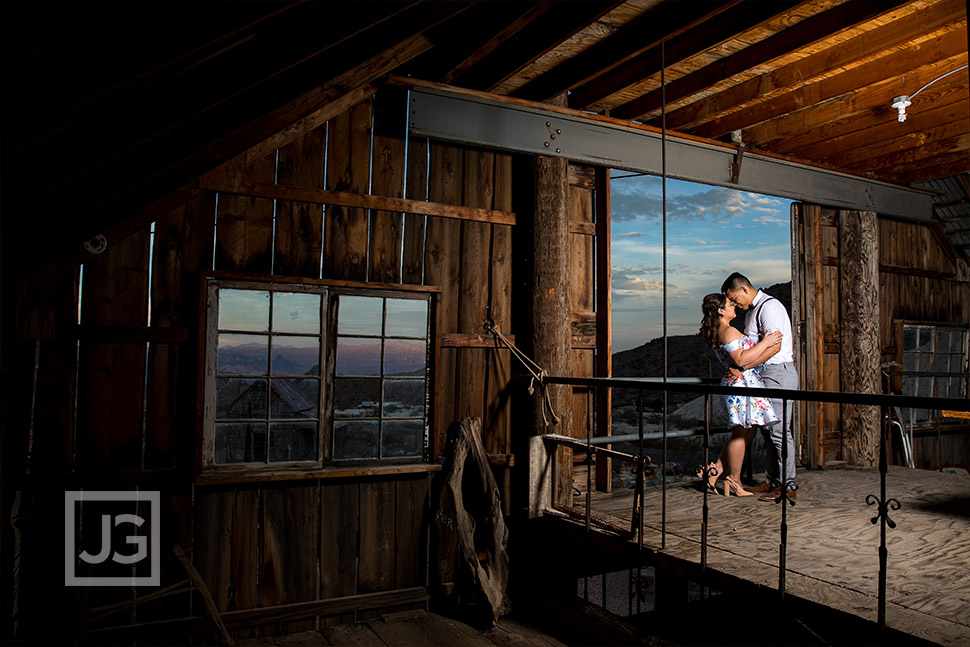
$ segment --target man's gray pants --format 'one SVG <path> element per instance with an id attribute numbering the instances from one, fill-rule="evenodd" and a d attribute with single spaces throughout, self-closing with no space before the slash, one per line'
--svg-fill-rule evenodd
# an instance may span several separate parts
<path id="1" fill-rule="evenodd" d="M 766 450 L 766 479 L 774 486 L 782 481 L 782 441 L 787 442 L 787 459 L 785 475 L 788 480 L 794 480 L 796 471 L 796 462 L 794 440 L 792 431 L 793 401 L 786 401 L 787 409 L 783 407 L 783 400 L 772 398 L 771 403 L 778 418 L 785 416 L 784 426 L 780 423 L 762 428 Z M 766 388 L 772 388 L 798 390 L 799 386 L 797 370 L 792 362 L 763 365 L 760 369 L 761 375 Z"/>

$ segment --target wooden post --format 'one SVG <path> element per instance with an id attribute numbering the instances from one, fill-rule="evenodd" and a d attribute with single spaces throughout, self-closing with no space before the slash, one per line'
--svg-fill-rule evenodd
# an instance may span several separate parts
<path id="1" fill-rule="evenodd" d="M 880 389 L 879 294 L 879 257 L 876 213 L 869 211 L 839 211 L 840 228 L 841 360 L 842 391 L 862 393 L 878 393 Z M 842 424 L 846 460 L 853 465 L 873 468 L 878 461 L 879 443 L 879 411 L 876 406 L 842 405 Z"/>
<path id="2" fill-rule="evenodd" d="M 597 292 L 596 315 L 596 341 L 597 347 L 596 376 L 607 377 L 612 376 L 611 291 L 611 210 L 609 168 L 599 167 L 596 170 L 595 191 L 596 253 L 597 265 L 596 270 Z M 597 394 L 596 405 L 597 435 L 611 435 L 611 403 L 612 389 L 602 387 Z M 596 490 L 610 493 L 612 482 L 612 458 L 598 454 L 596 465 Z"/>
<path id="3" fill-rule="evenodd" d="M 534 185 L 533 263 L 532 328 L 534 361 L 551 375 L 569 375 L 571 368 L 571 330 L 568 285 L 570 223 L 567 210 L 568 188 L 568 165 L 566 159 L 537 156 L 532 163 Z M 535 409 L 535 433 L 530 442 L 530 516 L 539 515 L 548 504 L 570 505 L 572 493 L 572 471 L 571 450 L 558 448 L 553 456 L 547 457 L 540 435 L 550 432 L 571 436 L 571 386 L 546 386 L 549 401 L 560 421 L 555 425 L 550 413 L 537 397 Z"/>
<path id="4" fill-rule="evenodd" d="M 821 208 L 817 205 L 801 204 L 802 211 L 804 271 L 799 275 L 804 282 L 805 306 L 805 325 L 801 328 L 805 339 L 802 383 L 804 389 L 819 390 L 823 387 L 824 336 L 822 322 L 823 284 L 821 258 Z M 814 469 L 820 468 L 824 463 L 823 403 L 809 403 L 805 408 L 806 446 L 808 466 Z"/>

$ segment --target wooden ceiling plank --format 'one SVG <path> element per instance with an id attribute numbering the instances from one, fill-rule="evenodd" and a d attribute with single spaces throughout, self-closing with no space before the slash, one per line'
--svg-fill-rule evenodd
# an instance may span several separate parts
<path id="1" fill-rule="evenodd" d="M 489 58 L 486 65 L 480 65 L 455 80 L 456 84 L 466 87 L 491 91 L 526 68 L 555 48 L 623 4 L 624 0 L 613 0 L 609 2 L 575 0 L 567 3 L 557 2 L 553 8 L 524 29 L 516 38 L 507 40 Z"/>
<path id="2" fill-rule="evenodd" d="M 905 72 L 906 86 L 902 87 L 896 75 L 883 81 L 872 84 L 764 122 L 745 128 L 743 132 L 744 141 L 754 146 L 783 153 L 791 153 L 821 140 L 872 126 L 875 121 L 895 119 L 896 111 L 889 106 L 891 98 L 901 93 L 912 92 L 943 74 L 967 62 L 967 53 L 963 52 Z M 919 65 L 921 57 L 914 56 L 913 63 Z"/>
<path id="3" fill-rule="evenodd" d="M 704 23 L 663 41 L 664 64 L 669 67 L 727 41 L 790 9 L 798 3 L 793 0 L 772 2 L 744 2 L 719 15 L 716 20 Z M 571 108 L 588 109 L 604 99 L 659 72 L 661 67 L 661 53 L 658 45 L 643 52 L 611 70 L 574 89 L 569 98 Z"/>
<path id="4" fill-rule="evenodd" d="M 664 39 L 680 33 L 718 15 L 739 4 L 742 0 L 731 0 L 727 2 L 702 0 L 692 3 L 691 12 L 686 12 L 675 2 L 662 3 L 658 7 L 626 25 L 615 34 L 580 54 L 570 58 L 512 92 L 511 96 L 534 101 L 547 101 L 551 98 L 576 87 L 615 68 L 631 58 L 658 44 Z"/>
<path id="5" fill-rule="evenodd" d="M 709 121 L 720 119 L 723 125 L 706 130 L 719 130 L 721 134 L 770 118 L 773 114 L 762 112 L 761 117 L 749 120 L 737 118 L 728 123 L 727 117 L 734 113 L 746 113 L 756 108 L 759 103 L 770 100 L 844 69 L 858 67 L 881 55 L 889 48 L 905 49 L 945 32 L 960 29 L 960 18 L 965 26 L 964 0 L 944 0 L 922 11 L 861 34 L 832 48 L 823 50 L 763 75 L 738 84 L 704 99 L 666 113 L 667 128 L 692 131 Z"/>
<path id="6" fill-rule="evenodd" d="M 698 70 L 667 84 L 662 92 L 668 104 L 680 100 L 737 74 L 764 64 L 793 50 L 821 40 L 850 26 L 861 23 L 898 6 L 908 0 L 894 0 L 890 1 L 858 1 L 841 4 L 825 12 L 811 17 L 731 55 L 719 59 Z M 620 118 L 635 120 L 661 108 L 661 90 L 657 89 L 611 110 L 611 115 Z"/>
<path id="7" fill-rule="evenodd" d="M 544 0 L 534 4 L 526 6 L 526 10 L 514 19 L 502 29 L 492 35 L 486 40 L 480 44 L 460 62 L 440 78 L 441 82 L 448 84 L 464 74 L 472 67 L 484 59 L 503 43 L 512 38 L 556 5 L 553 0 Z M 469 35 L 465 34 L 466 40 Z"/>
<path id="8" fill-rule="evenodd" d="M 912 184 L 929 180 L 970 172 L 970 157 L 963 153 L 955 153 L 935 159 L 935 163 L 927 166 L 925 162 L 909 165 L 905 165 L 891 170 L 891 174 L 877 176 L 897 183 Z"/>
<path id="9" fill-rule="evenodd" d="M 898 150 L 884 155 L 868 158 L 860 162 L 853 164 L 853 170 L 882 176 L 889 175 L 896 175 L 900 169 L 927 165 L 928 162 L 936 163 L 936 161 L 952 154 L 966 154 L 970 149 L 970 131 L 941 139 L 937 139 L 932 142 Z"/>
<path id="10" fill-rule="evenodd" d="M 713 138 L 735 130 L 742 130 L 769 119 L 820 104 L 826 101 L 850 95 L 872 84 L 877 84 L 888 78 L 896 82 L 897 90 L 887 89 L 888 94 L 875 100 L 875 107 L 889 106 L 893 96 L 904 93 L 902 81 L 906 77 L 906 88 L 910 85 L 908 78 L 923 64 L 952 57 L 966 47 L 966 30 L 951 27 L 941 36 L 927 39 L 904 50 L 892 50 L 887 55 L 851 68 L 841 73 L 825 76 L 817 81 L 808 83 L 793 91 L 750 106 L 746 110 L 736 111 L 722 118 L 709 121 L 691 130 L 696 134 Z M 891 116 L 895 114 L 891 110 L 880 114 Z"/>
<path id="11" fill-rule="evenodd" d="M 926 104 L 918 117 L 911 117 L 901 123 L 894 119 L 887 119 L 869 128 L 827 138 L 823 141 L 804 148 L 800 151 L 800 156 L 842 166 L 863 160 L 873 156 L 889 153 L 896 149 L 905 147 L 908 142 L 928 143 L 939 137 L 948 137 L 970 130 L 970 115 L 968 111 L 968 87 L 956 87 L 939 98 L 934 105 Z M 932 124 L 932 128 L 927 128 L 927 124 Z"/>

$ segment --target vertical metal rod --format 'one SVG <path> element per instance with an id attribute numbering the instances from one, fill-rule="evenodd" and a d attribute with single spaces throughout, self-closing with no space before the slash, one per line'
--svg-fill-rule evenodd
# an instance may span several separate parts
<path id="1" fill-rule="evenodd" d="M 888 516 L 888 506 L 886 486 L 886 479 L 888 467 L 886 444 L 888 412 L 884 405 L 881 410 L 879 469 L 880 479 L 880 504 L 883 513 L 880 517 L 879 575 L 878 580 L 878 605 L 877 620 L 880 633 L 885 633 L 886 613 L 886 586 L 888 553 L 886 545 L 886 528 Z"/>
<path id="2" fill-rule="evenodd" d="M 638 551 L 642 554 L 644 539 L 643 535 L 644 521 L 644 441 L 643 416 L 643 390 L 641 389 L 638 396 L 638 432 L 639 436 L 638 447 L 637 480 L 636 478 L 638 503 L 638 525 L 637 529 L 638 545 Z"/>
<path id="3" fill-rule="evenodd" d="M 592 389 L 590 386 L 587 391 L 586 438 L 587 436 L 586 468 L 587 485 L 586 494 L 586 535 L 588 541 L 591 528 L 591 494 L 592 484 L 591 473 L 593 461 L 592 456 L 591 434 L 592 434 L 591 414 L 592 402 Z"/>
<path id="4" fill-rule="evenodd" d="M 664 352 L 663 365 L 663 378 L 665 385 L 668 377 L 668 359 L 667 300 L 667 234 L 666 199 L 666 115 L 665 82 L 665 40 L 660 43 L 661 67 L 661 174 L 662 186 L 662 241 L 663 259 L 662 263 L 663 279 L 663 348 Z M 663 390 L 663 427 L 661 481 L 661 549 L 666 549 L 666 483 L 667 461 L 667 389 Z"/>
<path id="5" fill-rule="evenodd" d="M 701 565 L 702 581 L 706 579 L 707 553 L 707 538 L 709 509 L 708 504 L 708 486 L 710 474 L 708 470 L 710 463 L 709 457 L 710 439 L 710 394 L 705 392 L 704 399 L 705 425 L 704 448 L 704 461 L 701 472 L 703 492 L 702 515 L 701 542 Z"/>
<path id="6" fill-rule="evenodd" d="M 780 502 L 782 509 L 782 515 L 780 535 L 779 558 L 779 589 L 780 597 L 784 600 L 786 584 L 786 554 L 788 529 L 787 525 L 788 489 L 787 460 L 788 453 L 787 448 L 787 431 L 786 427 L 788 400 L 782 400 L 783 406 L 783 415 L 780 424 L 782 428 L 782 453 Z"/>

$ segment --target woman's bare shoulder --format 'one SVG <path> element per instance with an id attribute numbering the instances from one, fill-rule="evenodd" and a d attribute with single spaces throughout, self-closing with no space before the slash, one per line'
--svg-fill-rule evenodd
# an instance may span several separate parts
<path id="1" fill-rule="evenodd" d="M 723 345 L 733 341 L 743 336 L 737 329 L 732 326 L 723 326 L 718 332 L 718 341 Z"/>

